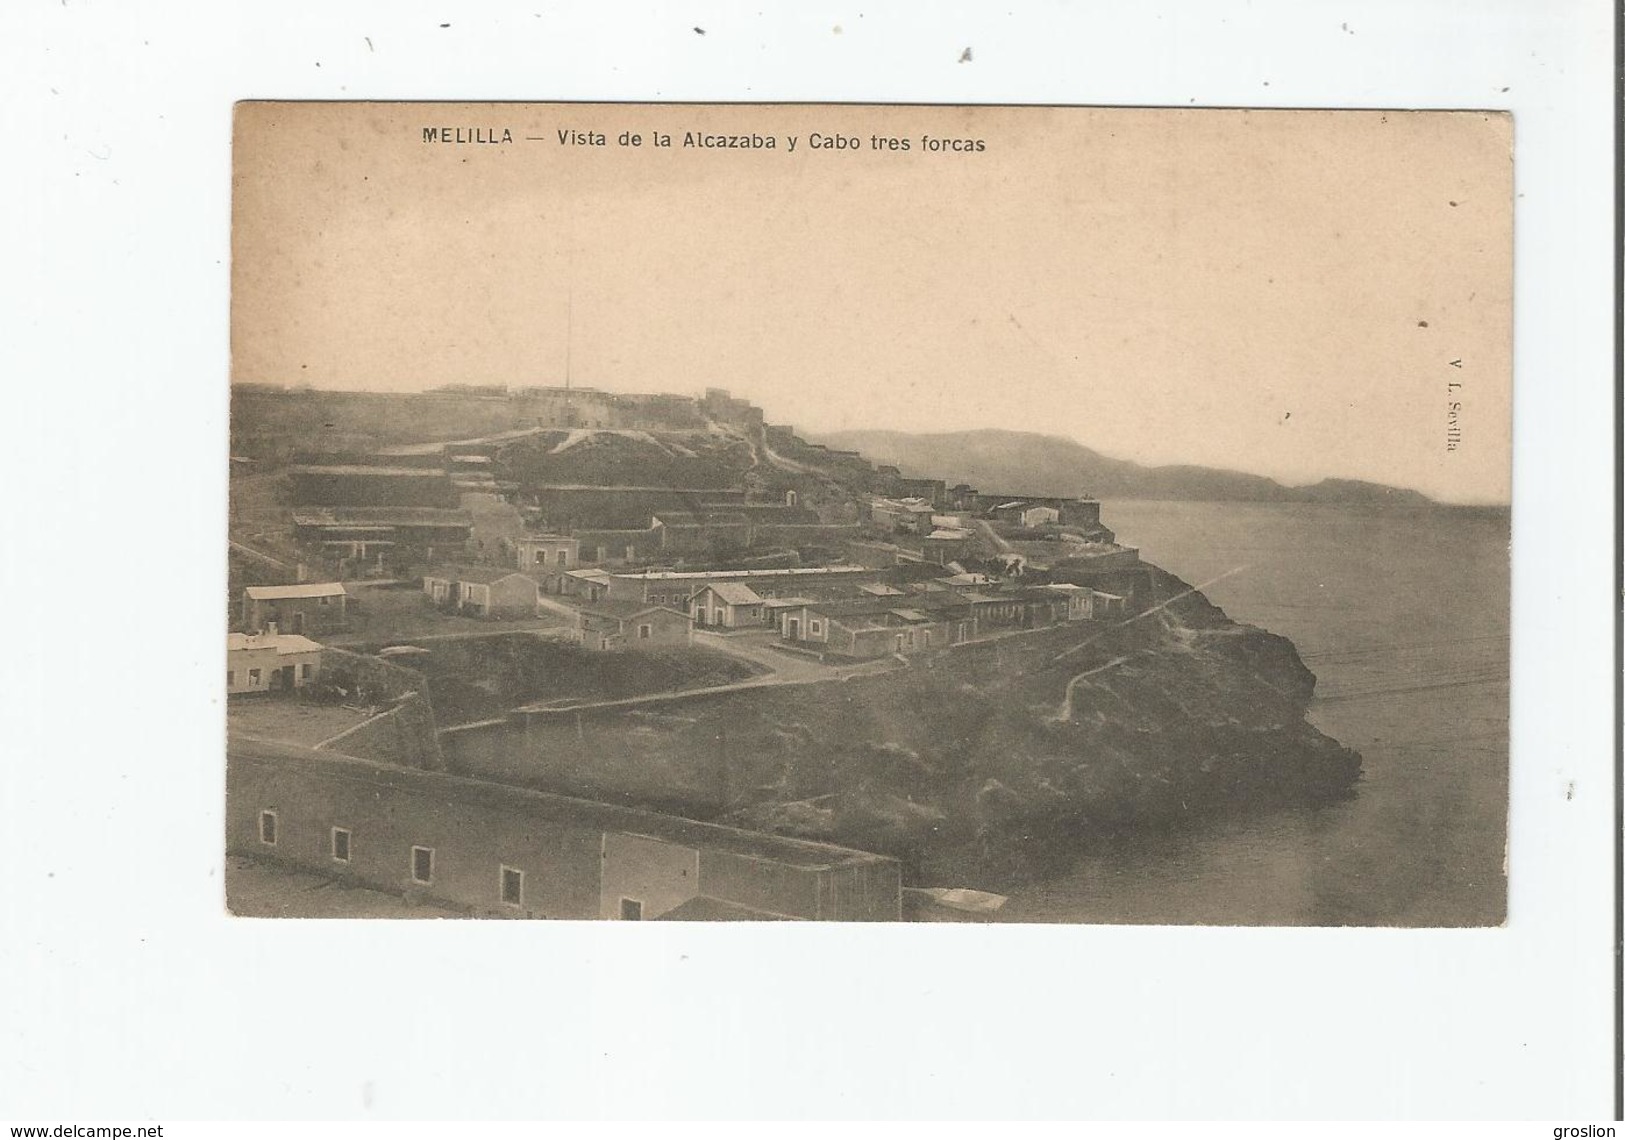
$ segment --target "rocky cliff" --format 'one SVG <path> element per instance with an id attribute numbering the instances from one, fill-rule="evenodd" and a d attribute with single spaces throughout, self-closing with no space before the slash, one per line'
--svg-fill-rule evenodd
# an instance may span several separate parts
<path id="1" fill-rule="evenodd" d="M 1219 814 L 1325 801 L 1349 794 L 1360 773 L 1360 758 L 1305 722 L 1315 680 L 1287 639 L 1235 623 L 1185 583 L 1153 566 L 1118 573 L 1107 588 L 1132 593 L 1141 617 L 1123 624 L 1077 623 L 946 650 L 881 675 L 699 698 L 657 712 L 621 713 L 543 724 L 496 739 L 458 741 L 453 763 L 490 778 L 515 779 L 606 798 L 623 798 L 758 829 L 830 840 L 900 855 L 916 877 L 994 888 L 1125 830 L 1164 827 Z"/>
<path id="2" fill-rule="evenodd" d="M 822 794 L 809 795 L 803 764 L 788 761 L 778 791 L 732 813 L 736 823 L 827 838 L 904 855 L 919 873 L 993 886 L 1127 829 L 1162 827 L 1221 813 L 1323 801 L 1348 795 L 1360 774 L 1360 757 L 1310 726 L 1304 718 L 1316 682 L 1288 640 L 1235 622 L 1184 583 L 1153 566 L 1140 572 L 1141 603 L 1157 609 L 1126 625 L 1098 628 L 1066 627 L 954 651 L 926 665 L 830 693 L 827 707 L 774 731 L 781 755 L 828 756 Z"/>

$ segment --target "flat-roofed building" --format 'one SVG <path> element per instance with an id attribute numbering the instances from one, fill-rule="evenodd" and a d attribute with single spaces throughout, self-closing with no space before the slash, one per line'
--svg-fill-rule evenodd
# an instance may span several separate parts
<path id="1" fill-rule="evenodd" d="M 258 693 L 292 692 L 315 682 L 320 674 L 323 646 L 303 636 L 279 633 L 274 626 L 261 633 L 228 633 L 227 638 L 227 672 L 226 685 L 228 696 Z"/>
<path id="2" fill-rule="evenodd" d="M 412 466 L 386 466 L 362 464 L 294 465 L 289 474 L 293 503 L 302 506 L 415 506 L 435 508 L 451 508 L 458 506 L 458 491 L 446 471 Z"/>
<path id="3" fill-rule="evenodd" d="M 467 545 L 473 531 L 473 516 L 468 510 L 425 507 L 329 507 L 296 509 L 293 519 L 295 539 L 322 548 L 327 555 L 365 561 L 385 556 L 399 546 L 422 552 L 430 561 L 437 557 L 453 557 Z"/>
<path id="4" fill-rule="evenodd" d="M 580 565 L 580 544 L 578 539 L 569 535 L 546 534 L 532 534 L 519 539 L 515 543 L 518 568 L 539 577 L 544 576 L 555 577 Z M 560 592 L 556 589 L 549 592 Z"/>

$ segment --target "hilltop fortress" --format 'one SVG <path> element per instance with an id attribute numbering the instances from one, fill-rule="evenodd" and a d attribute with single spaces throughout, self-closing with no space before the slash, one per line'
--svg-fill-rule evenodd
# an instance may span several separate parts
<path id="1" fill-rule="evenodd" d="M 911 475 L 852 452 L 805 441 L 789 425 L 768 423 L 761 407 L 717 387 L 696 396 L 665 393 L 624 394 L 570 386 L 523 387 L 452 385 L 412 394 L 324 392 L 240 386 L 234 390 L 233 455 L 241 470 L 278 471 L 301 561 L 343 578 L 412 574 L 448 559 L 515 564 L 519 545 L 537 534 L 567 536 L 578 542 L 581 563 L 620 567 L 772 560 L 780 564 L 857 563 L 880 567 L 919 561 L 954 567 L 968 560 L 1042 567 L 1089 558 L 1098 568 L 1133 557 L 1101 523 L 1099 503 L 1091 498 L 1035 497 Z"/>

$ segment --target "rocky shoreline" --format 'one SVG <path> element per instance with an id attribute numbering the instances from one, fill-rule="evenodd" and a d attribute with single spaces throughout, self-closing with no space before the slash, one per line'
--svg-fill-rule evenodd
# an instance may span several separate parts
<path id="1" fill-rule="evenodd" d="M 501 727 L 455 741 L 447 759 L 472 775 L 660 809 L 780 834 L 830 841 L 899 856 L 915 880 L 999 888 L 1131 831 L 1178 827 L 1237 813 L 1330 802 L 1351 795 L 1360 775 L 1360 758 L 1305 720 L 1316 682 L 1288 639 L 1232 621 L 1191 586 L 1155 566 L 1142 564 L 1093 583 L 1131 596 L 1137 617 L 1119 624 L 1076 623 L 947 650 L 878 676 L 692 699 L 659 714 L 608 714 L 550 726 Z"/>

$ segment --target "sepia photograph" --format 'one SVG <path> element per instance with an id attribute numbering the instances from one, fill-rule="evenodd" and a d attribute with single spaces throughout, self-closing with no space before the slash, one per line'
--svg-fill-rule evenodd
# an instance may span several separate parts
<path id="1" fill-rule="evenodd" d="M 233 138 L 228 568 L 225 596 L 226 905 L 234 916 L 1455 927 L 1499 926 L 1507 915 L 1513 125 L 1506 113 L 996 106 L 243 102 Z"/>
<path id="2" fill-rule="evenodd" d="M 1623 1120 L 1621 641 L 1618 6 L 1592 0 L 1385 4 L 737 4 L 201 4 L 17 5 L 0 45 L 15 155 L 5 197 L 10 520 L 0 777 L 1 1134 L 143 1136 L 524 1134 L 646 1119 L 707 1138 L 845 1119 L 933 1135 L 981 1120 L 1081 1131 L 1604 1137 Z M 130 617 L 114 598 L 164 599 L 163 615 Z"/>

